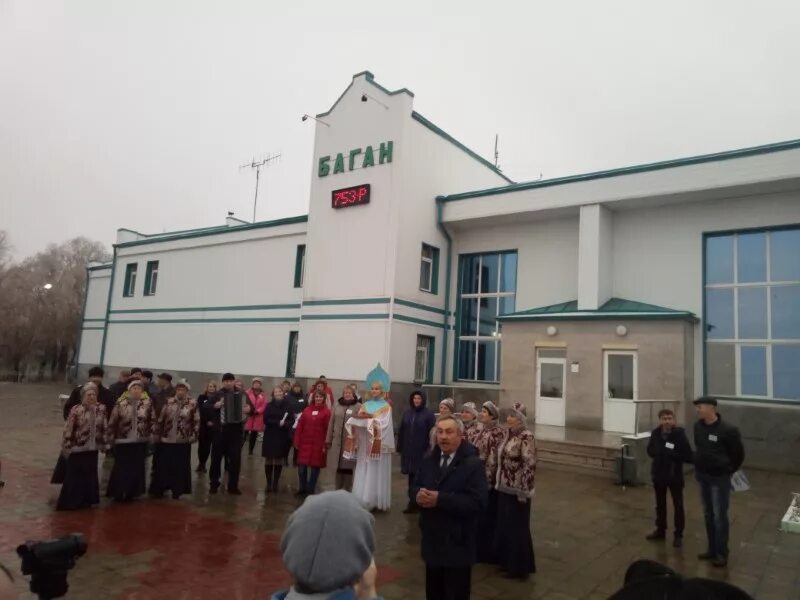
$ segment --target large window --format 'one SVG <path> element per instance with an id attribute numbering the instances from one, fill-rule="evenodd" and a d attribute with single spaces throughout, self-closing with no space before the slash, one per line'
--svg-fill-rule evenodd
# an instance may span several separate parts
<path id="1" fill-rule="evenodd" d="M 303 245 L 298 245 L 296 251 L 295 271 L 294 278 L 294 287 L 298 288 L 303 286 L 304 279 L 306 247 L 304 243 Z"/>
<path id="2" fill-rule="evenodd" d="M 420 290 L 435 294 L 438 293 L 438 277 L 439 249 L 427 244 L 422 244 L 420 270 Z"/>
<path id="3" fill-rule="evenodd" d="M 157 287 L 159 267 L 159 261 L 148 261 L 147 263 L 145 280 L 144 295 L 149 296 L 155 295 Z"/>
<path id="4" fill-rule="evenodd" d="M 414 381 L 420 383 L 432 383 L 433 378 L 434 344 L 435 341 L 433 337 L 418 335 L 417 338 L 415 360 L 415 368 Z"/>
<path id="5" fill-rule="evenodd" d="M 495 382 L 499 380 L 501 347 L 501 335 L 497 317 L 515 311 L 517 252 L 498 252 L 476 255 L 462 255 L 460 261 L 457 330 L 458 341 L 456 362 L 458 379 Z"/>
<path id="6" fill-rule="evenodd" d="M 131 263 L 126 265 L 124 284 L 123 289 L 123 296 L 128 297 L 134 296 L 135 290 L 137 271 L 138 267 L 137 263 Z"/>
<path id="7" fill-rule="evenodd" d="M 287 359 L 287 363 L 285 377 L 290 378 L 295 377 L 298 342 L 299 335 L 298 331 L 290 331 L 289 336 L 289 341 Z"/>
<path id="8" fill-rule="evenodd" d="M 706 382 L 707 392 L 714 395 L 800 401 L 800 227 L 763 231 L 745 231 L 737 233 L 706 236 L 705 241 L 705 292 Z"/>

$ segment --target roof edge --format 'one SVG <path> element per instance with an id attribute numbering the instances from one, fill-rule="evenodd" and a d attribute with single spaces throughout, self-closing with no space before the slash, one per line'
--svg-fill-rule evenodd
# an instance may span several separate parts
<path id="1" fill-rule="evenodd" d="M 303 223 L 308 221 L 308 215 L 301 215 L 292 217 L 246 224 L 239 226 L 213 228 L 205 231 L 200 230 L 170 234 L 164 234 L 146 239 L 114 244 L 114 248 L 126 248 L 143 245 L 201 237 L 266 228 Z"/>
<path id="2" fill-rule="evenodd" d="M 687 311 L 665 312 L 643 312 L 639 311 L 629 312 L 588 312 L 574 311 L 576 312 L 526 315 L 512 315 L 498 316 L 496 320 L 504 322 L 531 321 L 566 320 L 612 320 L 616 319 L 629 320 L 685 320 L 693 322 L 699 321 L 698 317 L 692 313 Z"/>
<path id="3" fill-rule="evenodd" d="M 321 118 L 329 115 L 336 107 L 352 86 L 355 79 L 361 76 L 364 76 L 366 81 L 386 94 L 390 96 L 404 93 L 413 98 L 415 93 L 406 88 L 402 88 L 392 91 L 389 90 L 376 82 L 374 78 L 374 74 L 368 70 L 364 70 L 353 75 L 351 82 L 328 110 L 324 112 L 316 114 L 316 118 Z"/>
<path id="4" fill-rule="evenodd" d="M 474 151 L 469 148 L 416 111 L 412 111 L 411 115 L 413 119 L 436 134 L 457 147 L 489 169 L 507 181 L 511 184 L 515 183 L 494 165 L 489 161 Z"/>
<path id="5" fill-rule="evenodd" d="M 796 139 L 757 146 L 718 152 L 709 154 L 686 157 L 586 173 L 559 177 L 551 179 L 522 182 L 506 186 L 501 186 L 453 194 L 442 197 L 442 202 L 448 202 L 520 191 L 621 176 L 701 164 L 767 154 L 796 149 L 800 149 L 800 139 Z"/>

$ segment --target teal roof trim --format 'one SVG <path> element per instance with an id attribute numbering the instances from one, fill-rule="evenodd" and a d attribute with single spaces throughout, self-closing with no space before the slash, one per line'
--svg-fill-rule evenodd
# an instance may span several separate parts
<path id="1" fill-rule="evenodd" d="M 112 262 L 107 264 L 98 265 L 87 267 L 88 272 L 89 271 L 96 271 L 110 269 L 112 268 Z"/>
<path id="2" fill-rule="evenodd" d="M 440 201 L 447 202 L 548 187 L 567 184 L 661 170 L 679 167 L 767 154 L 790 150 L 800 149 L 800 139 L 764 145 L 709 154 L 631 166 L 537 181 L 523 182 L 505 186 L 472 191 L 448 195 L 439 197 Z"/>
<path id="3" fill-rule="evenodd" d="M 407 94 L 413 98 L 415 94 L 406 88 L 402 88 L 397 90 L 391 91 L 383 87 L 374 80 L 374 75 L 368 70 L 354 74 L 351 82 L 348 86 L 334 103 L 328 111 L 316 115 L 317 118 L 325 117 L 331 113 L 353 85 L 353 81 L 358 77 L 365 75 L 366 81 L 388 95 L 395 95 L 403 93 Z"/>
<path id="4" fill-rule="evenodd" d="M 697 321 L 697 317 L 689 311 L 682 311 L 640 302 L 618 298 L 611 298 L 598 309 L 594 310 L 579 310 L 577 300 L 521 311 L 498 317 L 499 321 L 552 320 L 565 320 L 614 319 L 618 318 L 631 319 L 673 319 Z"/>
<path id="5" fill-rule="evenodd" d="M 416 111 L 412 111 L 412 118 L 436 134 L 457 147 L 489 169 L 504 179 L 510 184 L 515 184 L 512 180 L 504 174 L 490 162 L 460 142 Z"/>
<path id="6" fill-rule="evenodd" d="M 308 222 L 308 215 L 301 215 L 299 216 L 291 217 L 269 221 L 265 221 L 230 227 L 226 226 L 204 229 L 206 230 L 188 230 L 188 232 L 180 232 L 160 235 L 141 240 L 136 240 L 113 245 L 118 248 L 125 248 L 149 244 L 203 237 L 213 235 L 238 232 L 303 223 Z"/>

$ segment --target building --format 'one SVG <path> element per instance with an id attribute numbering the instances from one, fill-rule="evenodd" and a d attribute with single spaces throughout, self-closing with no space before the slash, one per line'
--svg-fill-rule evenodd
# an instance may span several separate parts
<path id="1" fill-rule="evenodd" d="M 297 377 L 309 382 L 323 373 L 337 385 L 360 380 L 379 361 L 393 374 L 395 398 L 424 383 L 464 398 L 524 401 L 541 424 L 628 433 L 649 425 L 646 400 L 671 401 L 685 420 L 693 398 L 706 392 L 724 398 L 721 411 L 742 426 L 753 463 L 800 469 L 800 216 L 800 140 L 714 154 L 527 183 L 513 183 L 492 165 L 413 110 L 413 94 L 406 89 L 387 91 L 367 72 L 358 73 L 330 110 L 317 116 L 309 215 L 251 224 L 229 218 L 223 226 L 151 236 L 120 228 L 112 263 L 90 266 L 80 350 L 80 370 L 101 363 L 111 371 L 136 364 L 188 376 L 196 386 L 225 370 L 279 380 Z"/>

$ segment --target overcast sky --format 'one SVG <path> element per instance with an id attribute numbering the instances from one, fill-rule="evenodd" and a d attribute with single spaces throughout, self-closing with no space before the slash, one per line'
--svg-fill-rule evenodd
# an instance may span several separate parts
<path id="1" fill-rule="evenodd" d="M 254 174 L 237 168 L 252 157 L 281 151 L 282 160 L 263 174 L 258 220 L 306 213 L 312 160 L 313 127 L 299 116 L 327 110 L 358 71 L 370 70 L 387 89 L 406 87 L 415 92 L 415 109 L 480 154 L 491 158 L 495 132 L 500 134 L 500 166 L 515 181 L 544 178 L 800 138 L 800 3 L 794 1 L 732 1 L 604 2 L 366 1 L 123 0 L 0 0 L 0 229 L 8 230 L 17 258 L 36 252 L 48 244 L 83 234 L 111 246 L 118 226 L 149 233 L 221 224 L 228 210 L 251 219 Z"/>

